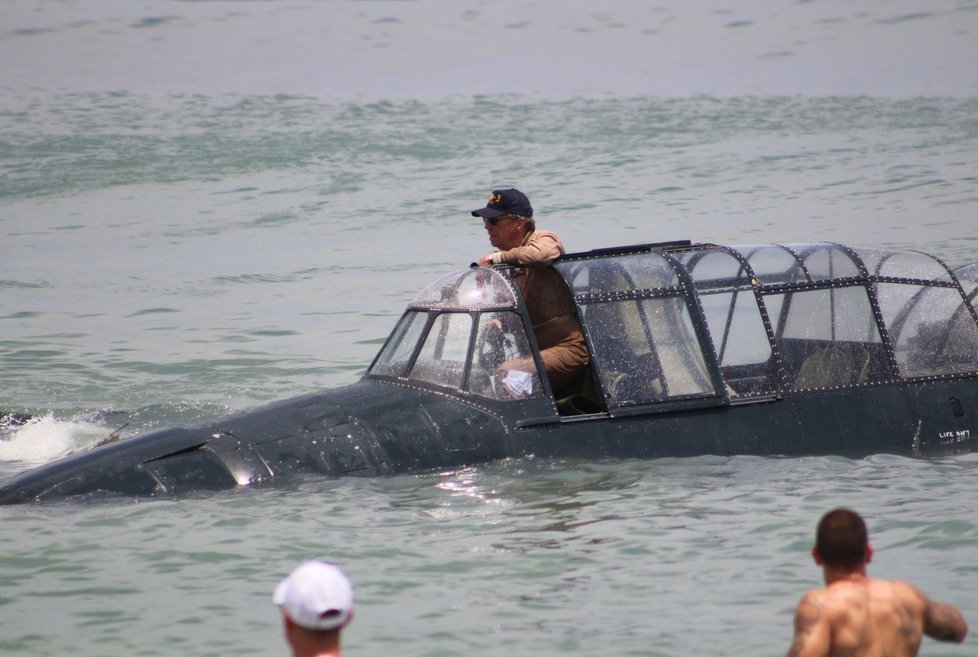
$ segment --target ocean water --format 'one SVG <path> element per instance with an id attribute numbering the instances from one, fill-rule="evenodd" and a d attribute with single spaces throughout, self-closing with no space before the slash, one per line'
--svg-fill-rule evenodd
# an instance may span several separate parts
<path id="1" fill-rule="evenodd" d="M 109 434 L 205 420 L 260 403 L 356 380 L 416 290 L 490 250 L 483 229 L 468 214 L 495 187 L 517 185 L 531 196 L 541 226 L 558 231 L 570 251 L 675 238 L 743 244 L 823 240 L 922 249 L 956 266 L 978 260 L 978 3 L 966 0 L 908 1 L 510 2 L 506 0 L 70 2 L 0 2 L 0 410 L 34 415 L 27 425 L 0 425 L 0 478 L 95 442 Z M 976 456 L 971 453 L 920 458 L 892 455 L 787 459 L 746 457 L 580 462 L 529 459 L 408 477 L 298 481 L 287 486 L 162 500 L 0 509 L 0 651 L 5 655 L 287 655 L 270 591 L 298 560 L 321 554 L 343 564 L 356 584 L 359 611 L 344 640 L 349 655 L 623 655 L 668 656 L 781 655 L 788 647 L 794 603 L 821 577 L 808 554 L 817 517 L 833 506 L 850 504 L 866 515 L 876 552 L 871 575 L 907 578 L 978 622 Z M 974 655 L 978 638 L 961 647 L 926 641 L 922 655 Z"/>

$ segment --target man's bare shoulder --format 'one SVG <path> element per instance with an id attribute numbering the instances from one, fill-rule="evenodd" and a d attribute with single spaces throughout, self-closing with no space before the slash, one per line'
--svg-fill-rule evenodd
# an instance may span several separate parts
<path id="1" fill-rule="evenodd" d="M 925 595 L 915 586 L 907 582 L 899 580 L 870 579 L 867 584 L 872 594 L 880 596 L 890 598 L 901 603 L 912 605 L 916 608 L 922 609 L 927 599 Z"/>
<path id="2" fill-rule="evenodd" d="M 831 646 L 831 624 L 828 620 L 826 612 L 825 589 L 812 589 L 803 596 L 796 607 L 794 620 L 795 628 L 793 640 L 786 657 L 824 657 L 830 654 Z"/>
<path id="3" fill-rule="evenodd" d="M 954 605 L 934 600 L 928 596 L 915 586 L 906 582 L 898 580 L 894 580 L 888 583 L 893 587 L 894 596 L 905 608 L 910 609 L 921 619 L 923 632 L 936 640 L 961 643 L 967 635 L 968 626 L 960 612 Z"/>
<path id="4" fill-rule="evenodd" d="M 864 600 L 868 582 L 865 580 L 860 581 L 838 581 L 819 589 L 813 589 L 806 593 L 803 601 L 807 600 L 812 604 L 817 604 L 828 610 L 848 608 L 853 604 Z"/>
<path id="5" fill-rule="evenodd" d="M 831 596 L 828 587 L 821 588 L 814 588 L 807 591 L 802 597 L 799 603 L 799 607 L 803 605 L 812 605 L 819 608 L 824 607 L 827 601 L 831 600 Z"/>

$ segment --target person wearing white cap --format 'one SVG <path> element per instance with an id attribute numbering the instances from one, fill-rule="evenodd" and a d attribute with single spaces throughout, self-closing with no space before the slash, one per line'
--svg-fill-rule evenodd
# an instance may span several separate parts
<path id="1" fill-rule="evenodd" d="M 353 614 L 353 587 L 340 568 L 328 562 L 316 559 L 303 562 L 278 584 L 273 593 L 273 603 L 281 610 L 285 637 L 291 648 L 294 657 L 340 657 L 340 631 L 351 621 Z"/>

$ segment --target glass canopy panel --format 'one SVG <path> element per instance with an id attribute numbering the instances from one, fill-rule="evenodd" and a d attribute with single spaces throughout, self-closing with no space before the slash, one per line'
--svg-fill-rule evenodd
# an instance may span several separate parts
<path id="1" fill-rule="evenodd" d="M 834 244 L 818 244 L 816 245 L 800 245 L 796 247 L 789 245 L 789 247 L 799 253 L 811 280 L 816 281 L 829 281 L 838 279 L 856 277 L 861 275 L 858 265 L 848 253 Z"/>
<path id="2" fill-rule="evenodd" d="M 747 260 L 759 282 L 768 285 L 802 282 L 808 280 L 805 272 L 797 258 L 787 249 L 783 246 L 777 245 L 761 245 L 748 247 L 737 247 L 737 249 Z"/>
<path id="3" fill-rule="evenodd" d="M 955 288 L 921 286 L 908 284 L 880 283 L 878 288 L 881 310 L 888 326 L 901 376 L 905 377 L 928 376 L 972 372 L 978 370 L 978 328 L 961 295 Z"/>
<path id="4" fill-rule="evenodd" d="M 862 259 L 870 275 L 874 276 L 907 279 L 925 280 L 949 284 L 952 280 L 945 267 L 933 257 L 924 253 L 910 252 L 898 252 L 862 247 L 854 247 L 853 251 Z"/>
<path id="5" fill-rule="evenodd" d="M 737 395 L 760 394 L 772 391 L 777 383 L 772 379 L 770 363 L 772 356 L 772 350 L 757 302 L 752 292 L 748 289 L 701 294 L 700 302 L 716 351 L 724 378 L 728 386 L 728 393 Z"/>
<path id="6" fill-rule="evenodd" d="M 737 257 L 724 250 L 713 249 L 677 254 L 680 260 L 688 270 L 699 295 L 700 302 L 727 387 L 727 392 L 732 395 L 767 394 L 777 386 L 771 375 L 772 349 L 747 269 Z"/>
<path id="7" fill-rule="evenodd" d="M 510 311 L 481 313 L 474 345 L 468 388 L 471 393 L 499 400 L 521 399 L 542 394 L 543 388 L 527 335 L 520 316 Z"/>
<path id="8" fill-rule="evenodd" d="M 645 314 L 651 318 L 652 340 L 659 357 L 665 382 L 665 392 L 669 396 L 714 394 L 714 389 L 707 370 L 706 361 L 702 348 L 696 337 L 691 319 L 683 299 L 676 297 L 667 299 L 650 299 L 641 301 Z"/>
<path id="9" fill-rule="evenodd" d="M 958 279 L 962 286 L 966 297 L 970 300 L 973 306 L 976 304 L 976 291 L 978 291 L 978 263 L 964 266 L 954 270 L 954 274 Z"/>
<path id="10" fill-rule="evenodd" d="M 726 251 L 717 249 L 684 252 L 673 254 L 689 272 L 698 290 L 714 288 L 721 286 L 751 286 L 751 280 L 746 269 L 739 259 Z"/>
<path id="11" fill-rule="evenodd" d="M 611 406 L 627 406 L 665 400 L 670 397 L 714 394 L 706 365 L 706 358 L 696 337 L 686 305 L 682 297 L 653 298 L 589 303 L 583 307 L 583 320 L 592 344 L 595 363 L 603 389 Z"/>
<path id="12" fill-rule="evenodd" d="M 848 386 L 878 381 L 889 377 L 881 338 L 866 288 L 858 285 L 846 287 L 796 291 L 765 297 L 765 301 L 782 298 L 773 304 L 784 310 L 777 331 L 785 376 L 789 385 L 797 389 Z"/>
<path id="13" fill-rule="evenodd" d="M 781 337 L 811 340 L 880 343 L 881 340 L 865 288 L 861 286 L 802 291 L 792 294 L 789 310 Z"/>
<path id="14" fill-rule="evenodd" d="M 636 290 L 670 289 L 679 286 L 678 278 L 670 263 L 659 253 L 636 253 L 590 260 L 575 260 L 559 261 L 553 265 L 567 281 L 574 295 L 591 295 L 614 294 Z"/>
<path id="15" fill-rule="evenodd" d="M 435 317 L 430 329 L 410 373 L 409 378 L 454 388 L 461 388 L 469 349 L 469 341 L 472 331 L 472 317 L 466 313 L 440 313 Z"/>
<path id="16" fill-rule="evenodd" d="M 517 302 L 513 288 L 503 274 L 497 270 L 485 267 L 473 267 L 454 272 L 439 279 L 418 293 L 412 301 L 411 306 L 417 308 L 472 310 L 492 308 L 517 308 Z"/>
<path id="17" fill-rule="evenodd" d="M 427 313 L 415 311 L 409 311 L 400 320 L 370 369 L 369 374 L 384 376 L 403 376 L 427 321 Z"/>

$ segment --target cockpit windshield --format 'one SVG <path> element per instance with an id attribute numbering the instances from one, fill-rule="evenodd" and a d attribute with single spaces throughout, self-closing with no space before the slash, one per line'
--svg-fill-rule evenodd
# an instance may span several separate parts
<path id="1" fill-rule="evenodd" d="M 468 269 L 457 271 L 442 277 L 418 293 L 409 306 L 414 308 L 451 310 L 479 310 L 493 308 L 504 308 L 515 309 L 518 304 L 515 290 L 507 277 L 497 270 L 484 267 L 472 267 Z"/>
<path id="2" fill-rule="evenodd" d="M 514 286 L 499 270 L 481 267 L 458 271 L 443 277 L 420 292 L 412 302 L 368 371 L 368 375 L 422 383 L 498 400 L 524 399 L 541 395 L 543 387 Z"/>

